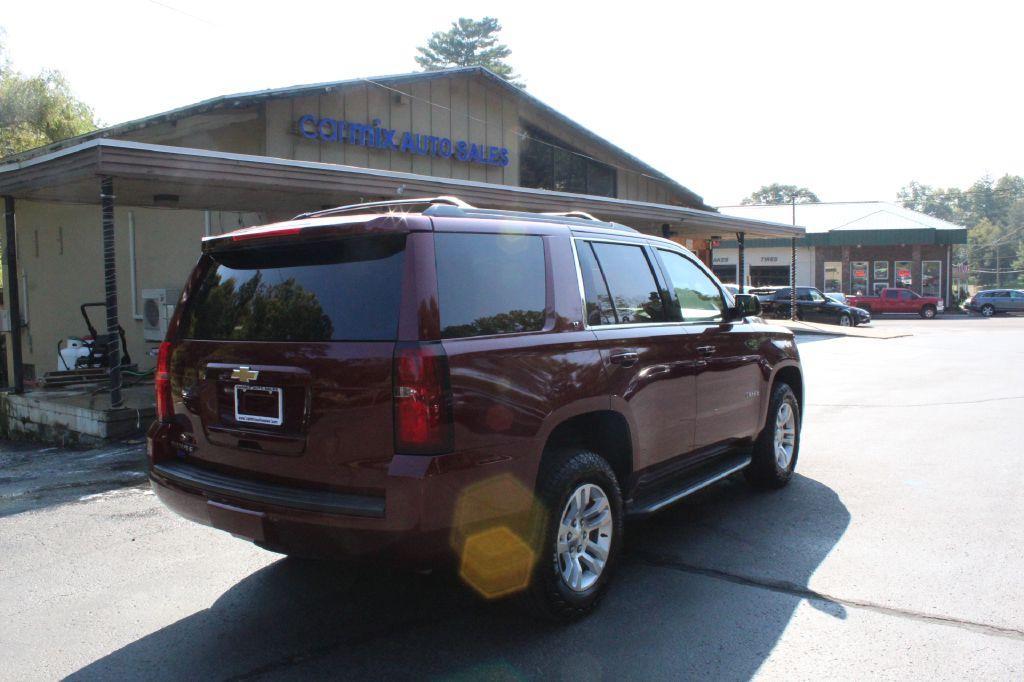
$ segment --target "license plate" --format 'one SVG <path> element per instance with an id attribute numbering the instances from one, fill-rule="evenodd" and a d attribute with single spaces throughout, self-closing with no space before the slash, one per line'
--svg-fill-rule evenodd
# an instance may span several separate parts
<path id="1" fill-rule="evenodd" d="M 276 426 L 283 424 L 283 393 L 280 387 L 247 386 L 237 383 L 234 388 L 235 394 L 235 418 L 237 422 Z"/>

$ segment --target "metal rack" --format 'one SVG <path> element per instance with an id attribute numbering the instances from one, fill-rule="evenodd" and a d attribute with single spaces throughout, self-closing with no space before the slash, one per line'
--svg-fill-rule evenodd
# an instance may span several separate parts
<path id="1" fill-rule="evenodd" d="M 550 223 L 602 228 L 634 233 L 635 229 L 618 223 L 599 220 L 590 214 L 582 211 L 538 213 L 500 209 L 491 209 L 477 208 L 455 197 L 449 196 L 437 196 L 439 197 L 390 200 L 349 205 L 300 214 L 295 219 L 332 216 L 347 213 L 402 212 L 417 212 L 427 216 L 468 218 L 472 217 Z"/>

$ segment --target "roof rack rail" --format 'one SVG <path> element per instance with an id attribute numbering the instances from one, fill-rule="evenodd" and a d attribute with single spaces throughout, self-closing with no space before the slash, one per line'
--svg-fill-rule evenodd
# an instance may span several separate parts
<path id="1" fill-rule="evenodd" d="M 553 223 L 572 226 L 587 227 L 596 227 L 624 232 L 637 233 L 635 229 L 618 223 L 599 220 L 593 216 L 581 211 L 574 211 L 562 213 L 539 213 L 498 209 L 489 209 L 470 207 L 459 207 L 441 204 L 434 204 L 424 211 L 424 215 L 443 217 L 472 217 L 514 220 L 533 222 Z"/>
<path id="2" fill-rule="evenodd" d="M 475 208 L 469 204 L 454 196 L 437 196 L 420 198 L 388 200 L 345 205 L 316 211 L 306 212 L 295 216 L 293 220 L 334 215 L 341 213 L 364 211 L 375 209 L 397 207 L 445 205 L 463 208 Z"/>
<path id="3" fill-rule="evenodd" d="M 442 217 L 474 217 L 552 223 L 590 227 L 597 227 L 626 232 L 638 232 L 635 229 L 615 222 L 602 221 L 590 214 L 579 210 L 563 212 L 539 213 L 498 209 L 478 208 L 454 196 L 429 197 L 379 201 L 347 205 L 299 214 L 293 220 L 337 215 L 342 213 L 359 212 L 373 212 L 380 209 L 396 209 L 407 208 L 421 211 L 424 215 Z"/>
<path id="4" fill-rule="evenodd" d="M 598 222 L 602 222 L 592 215 L 586 212 L 576 210 L 578 211 L 556 212 L 546 212 L 541 215 L 560 217 L 581 218 L 587 220 Z"/>

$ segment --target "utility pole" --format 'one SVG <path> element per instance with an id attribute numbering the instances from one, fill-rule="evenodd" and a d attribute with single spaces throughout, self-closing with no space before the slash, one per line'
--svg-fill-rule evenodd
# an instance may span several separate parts
<path id="1" fill-rule="evenodd" d="M 997 240 L 997 242 L 995 245 L 995 253 L 996 287 L 1001 289 L 1002 283 L 1001 279 L 1000 260 L 1000 245 Z"/>
<path id="2" fill-rule="evenodd" d="M 798 319 L 797 310 L 796 277 L 796 269 L 797 265 L 796 252 L 796 237 L 791 237 L 791 262 L 790 285 L 791 292 L 790 297 L 791 309 L 790 307 L 791 321 L 795 321 Z M 796 227 L 796 195 L 791 196 L 792 220 L 792 225 Z"/>

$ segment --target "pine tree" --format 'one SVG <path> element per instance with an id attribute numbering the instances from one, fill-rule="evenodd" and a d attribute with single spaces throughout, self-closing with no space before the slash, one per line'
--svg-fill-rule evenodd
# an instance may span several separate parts
<path id="1" fill-rule="evenodd" d="M 433 32 L 426 46 L 417 47 L 420 54 L 414 58 L 424 71 L 435 71 L 451 67 L 483 66 L 520 88 L 525 88 L 519 77 L 505 60 L 511 53 L 508 47 L 498 42 L 497 35 L 501 30 L 501 26 L 497 19 L 492 17 L 485 17 L 478 21 L 463 17 L 452 23 L 447 31 Z"/>

